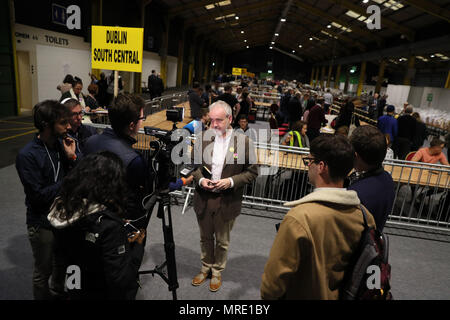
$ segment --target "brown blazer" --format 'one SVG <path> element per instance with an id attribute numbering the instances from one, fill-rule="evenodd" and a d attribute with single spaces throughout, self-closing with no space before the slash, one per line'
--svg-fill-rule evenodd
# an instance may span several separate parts
<path id="1" fill-rule="evenodd" d="M 193 173 L 195 185 L 194 202 L 194 210 L 200 220 L 207 211 L 212 209 L 221 214 L 224 220 L 227 221 L 235 218 L 240 214 L 241 210 L 243 193 L 245 185 L 255 180 L 258 174 L 258 167 L 256 163 L 256 151 L 252 142 L 246 135 L 233 131 L 226 155 L 225 162 L 222 172 L 221 179 L 231 177 L 234 183 L 234 187 L 223 191 L 219 194 L 204 190 L 199 185 L 199 180 L 204 177 L 202 171 L 202 167 L 205 166 L 211 171 L 211 162 L 214 146 L 213 142 L 214 138 L 204 132 L 198 137 L 195 143 L 192 158 L 202 156 L 197 162 L 201 161 L 202 165 L 197 168 Z M 208 208 L 208 199 L 218 197 L 218 208 Z M 201 144 L 198 140 L 202 139 Z M 245 148 L 241 147 L 245 145 Z"/>

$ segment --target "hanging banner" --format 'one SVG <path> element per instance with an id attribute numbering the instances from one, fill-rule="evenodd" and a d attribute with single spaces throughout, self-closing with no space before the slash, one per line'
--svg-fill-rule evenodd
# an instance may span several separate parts
<path id="1" fill-rule="evenodd" d="M 91 49 L 92 65 L 92 69 L 101 69 L 136 72 L 142 73 L 143 41 L 144 28 L 138 28 L 111 27 L 107 26 L 92 26 L 92 45 Z"/>

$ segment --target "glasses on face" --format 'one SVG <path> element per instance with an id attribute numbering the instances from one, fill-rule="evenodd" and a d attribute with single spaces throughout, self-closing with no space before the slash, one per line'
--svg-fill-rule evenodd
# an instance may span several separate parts
<path id="1" fill-rule="evenodd" d="M 144 116 L 141 117 L 140 118 L 139 116 L 138 121 L 143 120 L 145 120 L 147 118 Z"/>
<path id="2" fill-rule="evenodd" d="M 79 111 L 81 112 L 72 112 L 72 117 L 78 117 L 83 115 L 83 111 Z"/>
<path id="3" fill-rule="evenodd" d="M 312 157 L 303 157 L 302 159 L 305 166 L 309 166 L 313 163 L 319 163 L 321 160 L 316 159 Z"/>

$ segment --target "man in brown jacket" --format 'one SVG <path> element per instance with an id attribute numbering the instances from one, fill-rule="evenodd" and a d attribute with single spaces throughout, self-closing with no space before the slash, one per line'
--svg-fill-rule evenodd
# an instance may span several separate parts
<path id="1" fill-rule="evenodd" d="M 308 195 L 298 200 L 284 204 L 293 208 L 286 214 L 277 234 L 262 276 L 261 295 L 262 299 L 338 299 L 340 285 L 352 254 L 358 245 L 363 231 L 363 216 L 359 207 L 360 203 L 357 193 L 343 188 L 344 180 L 352 168 L 355 154 L 351 145 L 346 137 L 323 135 L 316 138 L 311 144 L 309 157 L 304 157 L 303 161 L 308 167 L 308 175 L 310 182 L 316 189 Z M 372 215 L 368 214 L 368 223 L 370 227 L 375 225 Z"/>
<path id="2" fill-rule="evenodd" d="M 200 272 L 192 281 L 192 285 L 197 286 L 201 285 L 212 271 L 212 276 L 209 289 L 214 292 L 219 290 L 222 282 L 221 273 L 226 266 L 227 254 L 230 238 L 230 233 L 236 218 L 241 213 L 242 198 L 245 185 L 255 180 L 258 174 L 255 151 L 252 143 L 246 135 L 233 131 L 231 127 L 232 119 L 232 111 L 230 106 L 223 101 L 218 101 L 209 106 L 210 129 L 199 135 L 195 144 L 193 154 L 194 164 L 201 164 L 193 174 L 195 180 L 194 209 L 196 213 L 200 231 L 200 242 L 202 267 Z"/>

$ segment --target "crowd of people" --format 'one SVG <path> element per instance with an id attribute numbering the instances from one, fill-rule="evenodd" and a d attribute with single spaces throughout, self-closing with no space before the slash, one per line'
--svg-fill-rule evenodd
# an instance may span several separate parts
<path id="1" fill-rule="evenodd" d="M 82 112 L 106 105 L 109 83 L 102 73 L 99 81 L 93 77 L 86 96 L 82 95 L 83 82 L 77 77 L 67 76 L 58 88 L 62 93 L 60 101 L 47 100 L 37 104 L 33 110 L 34 124 L 39 133 L 17 154 L 16 167 L 26 195 L 28 236 L 34 257 L 33 290 L 35 299 L 134 299 L 138 288 L 138 272 L 143 259 L 147 227 L 150 217 L 142 204 L 147 195 L 158 191 L 154 176 L 142 154 L 133 148 L 144 119 L 144 100 L 139 95 L 119 93 L 109 105 L 108 114 L 111 125 L 100 134 L 93 128 L 82 123 Z M 354 98 L 345 101 L 335 122 L 336 134 L 322 134 L 321 129 L 327 122 L 325 115 L 330 113 L 335 98 L 330 90 L 320 93 L 297 83 L 290 85 L 283 83 L 277 87 L 281 94 L 280 103 L 270 105 L 269 127 L 283 132 L 282 145 L 309 149 L 309 155 L 303 158 L 309 181 L 315 188 L 313 192 L 285 205 L 293 207 L 285 216 L 276 237 L 262 276 L 261 295 L 262 299 L 338 299 L 341 283 L 353 249 L 359 242 L 363 228 L 362 205 L 368 212 L 368 224 L 382 231 L 394 204 L 395 190 L 392 176 L 382 168 L 391 143 L 396 157 L 403 160 L 411 150 L 418 150 L 411 161 L 449 164 L 442 152 L 445 142 L 435 137 L 428 147 L 422 148 L 427 133 L 410 105 L 397 117 L 394 106 L 386 106 L 386 116 L 377 108 L 378 126 L 363 125 L 355 112 Z M 200 252 L 200 271 L 192 280 L 192 286 L 200 286 L 210 277 L 209 290 L 216 293 L 222 286 L 222 275 L 226 265 L 231 231 L 241 210 L 244 188 L 258 177 L 255 143 L 259 137 L 249 125 L 249 115 L 254 103 L 247 81 L 242 81 L 234 92 L 232 84 L 217 82 L 213 85 L 194 83 L 188 94 L 192 121 L 183 127 L 203 142 L 193 144 L 192 159 L 197 166 L 190 177 L 171 182 L 168 189 L 173 190 L 192 183 L 195 189 L 193 205 L 199 228 Z M 82 274 L 81 286 L 68 288 L 65 282 L 66 269 L 74 265 L 79 266 Z M 380 106 L 377 95 L 370 105 Z M 131 223 L 133 232 L 126 228 Z"/>

